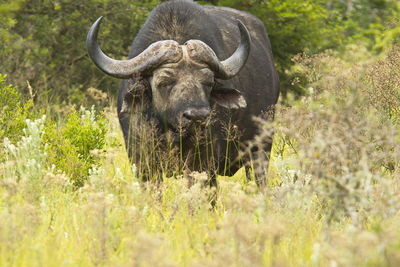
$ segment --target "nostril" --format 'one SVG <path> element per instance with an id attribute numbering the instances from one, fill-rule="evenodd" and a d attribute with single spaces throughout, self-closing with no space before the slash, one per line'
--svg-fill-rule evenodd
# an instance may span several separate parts
<path id="1" fill-rule="evenodd" d="M 183 117 L 191 121 L 199 121 L 205 119 L 210 113 L 210 109 L 208 108 L 202 108 L 198 109 L 189 109 L 185 111 L 184 110 Z"/>
<path id="2" fill-rule="evenodd" d="M 183 117 L 189 120 L 193 120 L 193 111 L 191 110 L 186 110 L 185 112 L 184 110 Z"/>

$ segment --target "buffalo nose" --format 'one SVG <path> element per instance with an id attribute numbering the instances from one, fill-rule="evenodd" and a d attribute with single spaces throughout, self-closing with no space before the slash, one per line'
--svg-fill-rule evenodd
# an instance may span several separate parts
<path id="1" fill-rule="evenodd" d="M 210 109 L 208 108 L 189 108 L 183 112 L 183 117 L 191 121 L 201 121 L 208 117 L 210 113 Z"/>

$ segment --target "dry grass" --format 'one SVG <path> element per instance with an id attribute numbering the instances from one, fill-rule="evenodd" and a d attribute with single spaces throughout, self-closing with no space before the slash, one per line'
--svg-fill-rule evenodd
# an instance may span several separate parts
<path id="1" fill-rule="evenodd" d="M 162 183 L 140 183 L 139 173 L 128 161 L 115 113 L 108 111 L 105 114 L 109 120 L 105 151 L 92 151 L 100 162 L 91 169 L 86 184 L 78 190 L 72 185 L 69 176 L 46 164 L 47 155 L 43 138 L 43 120 L 30 121 L 23 137 L 17 145 L 6 141 L 5 159 L 0 165 L 0 266 L 280 266 L 396 266 L 400 264 L 400 179 L 400 130 L 398 113 L 379 104 L 382 99 L 372 92 L 378 92 L 391 99 L 389 106 L 395 105 L 399 88 L 395 78 L 398 49 L 380 61 L 364 58 L 355 50 L 350 50 L 348 57 L 340 58 L 332 53 L 298 60 L 297 69 L 310 78 L 310 93 L 303 98 L 292 102 L 292 108 L 279 106 L 274 124 L 259 123 L 266 129 L 255 141 L 254 145 L 268 137 L 271 127 L 276 132 L 270 167 L 267 190 L 260 192 L 254 181 L 246 181 L 243 168 L 232 177 L 218 177 L 219 185 L 215 207 L 211 208 L 209 197 L 213 189 L 202 186 L 207 178 L 205 173 L 193 173 L 174 178 L 165 178 Z M 385 74 L 390 76 L 390 83 L 380 84 Z M 350 63 L 349 58 L 357 58 L 360 63 Z M 384 72 L 378 76 L 373 69 Z"/>

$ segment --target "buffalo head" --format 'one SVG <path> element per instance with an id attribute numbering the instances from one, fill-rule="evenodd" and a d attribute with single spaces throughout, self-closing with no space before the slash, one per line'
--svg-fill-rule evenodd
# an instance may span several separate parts
<path id="1" fill-rule="evenodd" d="M 239 91 L 234 89 L 222 88 L 216 85 L 216 79 L 229 79 L 237 75 L 246 63 L 250 50 L 250 36 L 245 26 L 238 20 L 238 25 L 241 36 L 240 44 L 234 53 L 224 61 L 220 61 L 213 50 L 205 43 L 199 40 L 189 40 L 182 45 L 173 40 L 164 40 L 156 42 L 147 47 L 144 51 L 135 57 L 127 60 L 115 60 L 104 54 L 98 45 L 97 37 L 102 16 L 91 27 L 87 36 L 87 50 L 94 63 L 107 74 L 117 78 L 128 79 L 138 74 L 148 79 L 152 93 L 152 104 L 154 109 L 168 127 L 174 129 L 187 129 L 190 125 L 204 122 L 210 114 L 212 102 L 229 109 L 246 108 L 246 101 Z"/>

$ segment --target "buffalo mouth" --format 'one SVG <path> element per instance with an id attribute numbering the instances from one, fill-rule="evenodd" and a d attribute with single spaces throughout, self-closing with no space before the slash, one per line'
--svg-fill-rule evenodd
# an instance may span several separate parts
<path id="1" fill-rule="evenodd" d="M 186 128 L 179 127 L 169 126 L 168 130 L 171 135 L 171 140 L 174 145 L 178 145 L 182 143 L 191 142 L 203 143 L 203 140 L 207 139 L 205 137 L 207 133 L 208 125 L 203 124 L 201 125 L 192 125 L 189 127 L 184 127 Z"/>
<path id="2" fill-rule="evenodd" d="M 183 129 L 177 128 L 173 128 L 171 127 L 169 128 L 172 134 L 172 140 L 174 144 L 178 144 L 185 140 L 187 140 L 190 135 L 190 131 L 184 128 Z"/>
<path id="3" fill-rule="evenodd" d="M 179 144 L 188 141 L 192 141 L 198 143 L 198 142 L 202 143 L 209 131 L 215 121 L 215 115 L 213 110 L 208 117 L 203 120 L 199 121 L 186 121 L 178 120 L 170 121 L 166 120 L 166 124 L 165 133 L 171 136 L 171 141 L 175 144 Z"/>
<path id="4" fill-rule="evenodd" d="M 174 145 L 178 144 L 184 140 L 186 140 L 190 135 L 190 131 L 185 127 L 180 127 L 173 124 L 174 123 L 167 122 L 166 127 L 165 129 L 164 127 L 164 133 L 167 137 L 167 140 L 170 140 Z"/>

